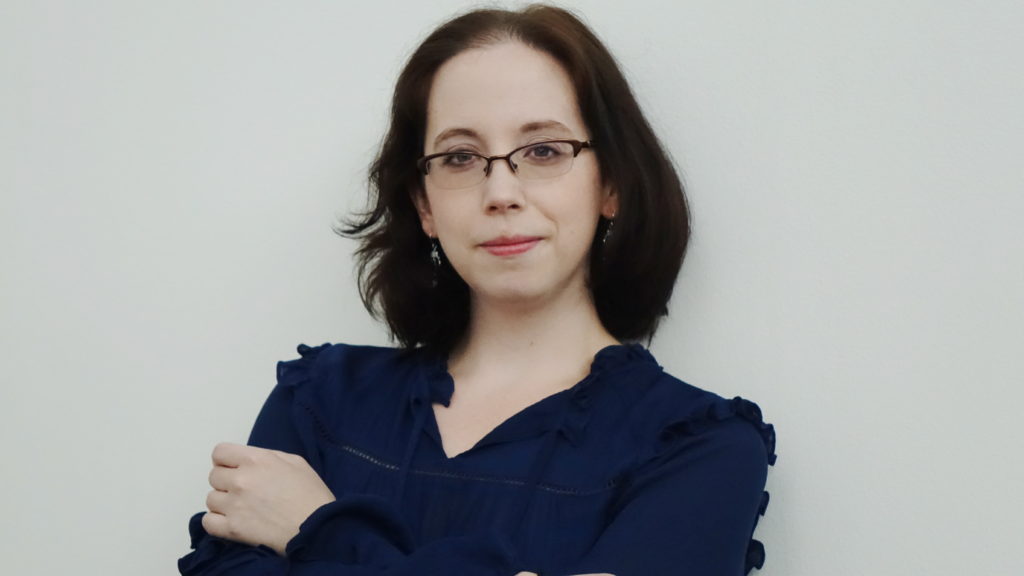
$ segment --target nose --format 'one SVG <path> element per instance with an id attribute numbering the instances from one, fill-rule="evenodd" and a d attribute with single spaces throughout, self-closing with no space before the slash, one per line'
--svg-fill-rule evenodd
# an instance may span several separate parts
<path id="1" fill-rule="evenodd" d="M 522 209 L 525 202 L 520 180 L 511 167 L 510 163 L 511 159 L 495 159 L 491 164 L 489 173 L 482 185 L 484 193 L 484 208 L 489 213 L 500 213 L 505 211 Z"/>

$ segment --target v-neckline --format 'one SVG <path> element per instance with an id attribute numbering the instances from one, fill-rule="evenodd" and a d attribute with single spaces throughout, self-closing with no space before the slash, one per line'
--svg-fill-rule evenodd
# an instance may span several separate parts
<path id="1" fill-rule="evenodd" d="M 451 462 L 490 444 L 536 436 L 561 425 L 566 410 L 572 405 L 572 399 L 585 394 L 591 383 L 598 380 L 597 375 L 619 360 L 625 360 L 633 355 L 638 345 L 621 343 L 604 346 L 594 354 L 587 374 L 572 386 L 545 396 L 513 413 L 475 441 L 470 447 L 452 456 L 446 451 L 437 418 L 436 404 L 446 407 L 450 405 L 455 386 L 454 379 L 448 369 L 448 356 L 439 354 L 426 374 L 426 400 L 419 408 L 429 410 L 429 414 L 425 415 L 422 432 L 426 432 L 434 441 L 445 462 Z M 535 419 L 525 420 L 538 411 Z"/>
<path id="2" fill-rule="evenodd" d="M 589 373 L 584 379 L 570 387 L 545 396 L 511 414 L 477 439 L 472 445 L 458 453 L 452 455 L 447 452 L 437 419 L 438 409 L 446 409 L 447 405 L 441 402 L 433 402 L 429 404 L 430 413 L 424 423 L 428 433 L 435 441 L 445 461 L 452 461 L 478 449 L 490 444 L 538 435 L 558 425 L 558 416 L 563 410 L 563 404 L 569 400 L 562 398 L 567 396 L 582 383 L 591 378 Z M 531 414 L 541 411 L 533 422 L 521 422 Z"/>

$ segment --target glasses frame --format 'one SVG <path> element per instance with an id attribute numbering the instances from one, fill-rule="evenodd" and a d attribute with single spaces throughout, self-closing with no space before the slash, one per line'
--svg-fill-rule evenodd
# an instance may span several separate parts
<path id="1" fill-rule="evenodd" d="M 483 182 L 490 174 L 492 162 L 496 160 L 504 160 L 508 165 L 511 171 L 518 176 L 518 170 L 516 165 L 512 163 L 511 156 L 524 149 L 544 144 L 557 143 L 567 143 L 573 146 L 572 160 L 576 158 L 583 149 L 591 149 L 595 146 L 593 140 L 582 141 L 573 139 L 554 139 L 534 142 L 518 147 L 506 154 L 490 156 L 470 151 L 455 151 L 435 153 L 419 158 L 416 163 L 419 172 L 425 176 L 429 174 L 427 163 L 433 159 L 449 155 L 469 155 L 485 160 L 486 162 L 481 180 L 471 185 L 444 189 L 460 189 L 473 187 Z"/>

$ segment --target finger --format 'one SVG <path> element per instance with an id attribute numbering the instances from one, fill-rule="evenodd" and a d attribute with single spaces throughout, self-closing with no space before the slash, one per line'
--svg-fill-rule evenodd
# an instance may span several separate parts
<path id="1" fill-rule="evenodd" d="M 228 538 L 227 519 L 224 515 L 212 512 L 206 512 L 201 519 L 201 522 L 204 530 L 210 535 L 222 538 Z"/>
<path id="2" fill-rule="evenodd" d="M 229 491 L 237 485 L 235 477 L 238 473 L 238 469 L 221 466 L 214 466 L 211 471 L 208 477 L 209 484 L 215 489 L 221 491 Z"/>
<path id="3" fill-rule="evenodd" d="M 241 445 L 225 442 L 221 442 L 214 446 L 211 456 L 214 466 L 220 466 L 237 467 L 241 462 Z"/>
<path id="4" fill-rule="evenodd" d="M 261 453 L 269 451 L 265 449 L 251 446 L 225 442 L 216 445 L 212 453 L 212 458 L 214 465 L 224 466 L 234 468 L 238 467 L 243 464 L 252 462 L 254 459 L 259 457 Z"/>
<path id="5" fill-rule="evenodd" d="M 226 515 L 232 496 L 226 492 L 213 490 L 208 493 L 206 500 L 206 506 L 209 511 L 218 515 Z"/>

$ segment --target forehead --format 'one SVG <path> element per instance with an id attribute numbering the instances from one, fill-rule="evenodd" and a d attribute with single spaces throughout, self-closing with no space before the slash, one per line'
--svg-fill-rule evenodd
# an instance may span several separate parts
<path id="1" fill-rule="evenodd" d="M 461 52 L 440 67 L 433 80 L 428 101 L 425 146 L 430 151 L 436 137 L 453 129 L 465 128 L 473 131 L 492 144 L 510 144 L 527 124 L 552 121 L 565 125 L 573 133 L 557 135 L 585 137 L 586 131 L 581 119 L 574 89 L 568 75 L 558 62 L 549 55 L 518 42 L 511 41 Z"/>

